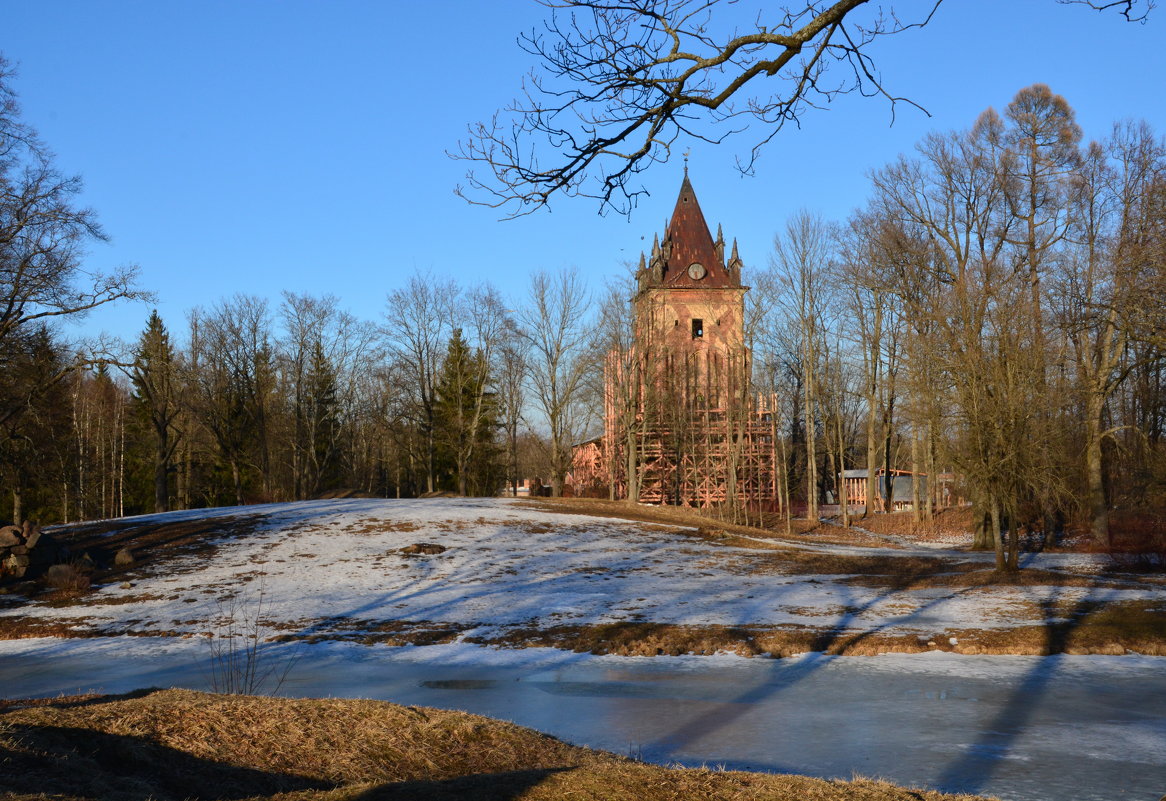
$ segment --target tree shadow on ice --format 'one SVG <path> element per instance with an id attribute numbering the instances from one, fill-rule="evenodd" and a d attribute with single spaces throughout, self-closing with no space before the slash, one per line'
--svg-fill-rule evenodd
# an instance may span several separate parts
<path id="1" fill-rule="evenodd" d="M 974 793 L 984 790 L 1001 763 L 1009 757 L 1015 746 L 1025 735 L 1034 715 L 1041 704 L 1057 674 L 1057 662 L 1044 658 L 1036 658 L 1032 666 L 1012 688 L 994 716 L 981 726 L 975 741 L 964 749 L 963 754 L 946 766 L 936 779 L 935 786 L 942 791 Z M 1087 614 L 1096 607 L 1096 602 L 1091 600 L 1088 593 L 1067 612 L 1058 608 L 1058 594 L 1054 593 L 1039 603 L 1044 618 L 1045 642 L 1044 652 L 1047 656 L 1066 653 L 1072 634 Z"/>
<path id="2" fill-rule="evenodd" d="M 780 668 L 770 674 L 769 680 L 747 689 L 727 702 L 686 722 L 670 733 L 652 743 L 650 748 L 664 751 L 669 757 L 678 748 L 701 737 L 705 737 L 731 725 L 750 712 L 755 705 L 768 700 L 810 678 L 828 666 L 838 657 L 828 653 L 845 639 L 850 644 L 854 644 L 892 627 L 906 625 L 932 608 L 970 591 L 973 588 L 965 588 L 951 595 L 932 599 L 916 608 L 908 614 L 884 621 L 861 631 L 855 637 L 852 627 L 858 618 L 882 602 L 891 599 L 904 588 L 897 585 L 858 604 L 847 604 L 833 626 L 824 630 L 814 639 L 812 651 L 793 660 L 782 662 Z"/>

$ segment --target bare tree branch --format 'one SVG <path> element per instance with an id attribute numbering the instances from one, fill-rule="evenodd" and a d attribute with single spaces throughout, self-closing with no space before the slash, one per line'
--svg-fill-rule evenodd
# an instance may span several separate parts
<path id="1" fill-rule="evenodd" d="M 597 198 L 601 212 L 629 213 L 645 190 L 636 177 L 654 164 L 668 161 L 677 142 L 693 139 L 718 144 L 757 125 L 758 137 L 737 167 L 750 174 L 765 145 L 788 124 L 798 125 L 803 114 L 849 93 L 882 98 L 890 105 L 892 123 L 900 102 L 925 110 L 886 87 L 869 48 L 879 38 L 928 25 L 943 0 L 928 0 L 910 20 L 899 19 L 892 6 L 884 9 L 865 0 L 804 0 L 762 11 L 747 29 L 729 28 L 722 11 L 727 0 L 540 0 L 550 11 L 544 25 L 519 37 L 519 45 L 537 60 L 517 99 L 486 121 L 472 124 L 452 157 L 472 162 L 464 183 L 455 191 L 469 202 L 499 209 L 510 219 L 547 207 L 556 196 Z M 1063 3 L 1084 3 L 1103 11 L 1116 8 L 1129 20 L 1144 20 L 1155 0 L 1057 0 Z"/>
<path id="2" fill-rule="evenodd" d="M 1156 0 L 1057 0 L 1060 4 L 1069 5 L 1084 5 L 1101 12 L 1115 9 L 1124 17 L 1126 21 L 1143 23 L 1147 20 L 1150 13 L 1156 6 Z"/>

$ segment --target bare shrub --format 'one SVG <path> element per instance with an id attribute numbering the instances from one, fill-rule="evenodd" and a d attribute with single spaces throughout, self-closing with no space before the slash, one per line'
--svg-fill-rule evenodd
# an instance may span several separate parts
<path id="1" fill-rule="evenodd" d="M 209 639 L 211 688 L 217 693 L 244 695 L 277 694 L 294 666 L 295 659 L 280 659 L 270 653 L 271 641 L 275 639 L 275 631 L 270 622 L 264 619 L 265 591 L 261 586 L 256 594 L 249 597 L 236 594 L 228 598 L 216 600 L 217 612 L 214 619 L 215 623 Z"/>
<path id="2" fill-rule="evenodd" d="M 49 588 L 54 590 L 79 593 L 89 591 L 91 583 L 89 576 L 80 564 L 71 562 L 51 566 L 45 574 L 45 585 Z"/>

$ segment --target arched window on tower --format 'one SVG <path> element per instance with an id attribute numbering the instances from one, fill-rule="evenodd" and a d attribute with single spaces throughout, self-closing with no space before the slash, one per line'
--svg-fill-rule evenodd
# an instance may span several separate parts
<path id="1" fill-rule="evenodd" d="M 698 318 L 692 318 L 692 336 L 694 339 L 703 338 L 703 320 Z"/>

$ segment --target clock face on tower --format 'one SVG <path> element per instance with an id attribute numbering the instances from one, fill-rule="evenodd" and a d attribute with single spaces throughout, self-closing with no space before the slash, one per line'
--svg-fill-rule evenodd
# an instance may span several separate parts
<path id="1" fill-rule="evenodd" d="M 706 276 L 706 269 L 699 263 L 694 263 L 689 266 L 687 273 L 692 280 L 699 280 Z"/>

